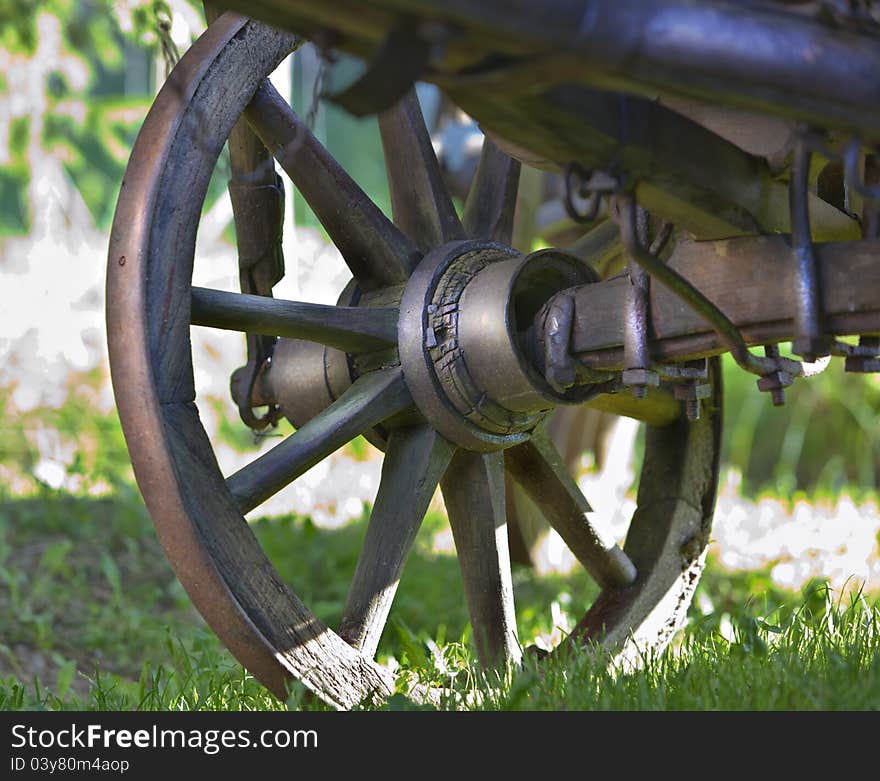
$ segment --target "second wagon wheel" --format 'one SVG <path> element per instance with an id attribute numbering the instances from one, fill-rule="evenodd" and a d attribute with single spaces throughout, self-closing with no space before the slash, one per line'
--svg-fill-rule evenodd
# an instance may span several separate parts
<path id="1" fill-rule="evenodd" d="M 118 203 L 109 247 L 107 323 L 113 386 L 135 473 L 165 552 L 199 612 L 241 663 L 281 698 L 292 677 L 338 708 L 392 692 L 391 674 L 373 660 L 407 554 L 437 485 L 447 505 L 480 660 L 488 666 L 520 659 L 505 524 L 504 469 L 520 480 L 603 591 L 582 619 L 570 642 L 592 638 L 618 650 L 641 635 L 662 642 L 681 624 L 699 575 L 714 502 L 719 442 L 719 396 L 698 422 L 678 419 L 648 431 L 636 510 L 622 551 L 598 539 L 588 521 L 589 505 L 562 464 L 542 426 L 549 390 L 520 355 L 514 333 L 556 291 L 587 280 L 583 265 L 562 253 L 544 252 L 525 257 L 507 247 L 519 166 L 487 143 L 476 179 L 460 219 L 442 185 L 414 95 L 380 118 L 395 221 L 391 223 L 360 190 L 264 79 L 295 46 L 294 37 L 228 13 L 213 23 L 177 66 L 151 109 L 132 153 Z M 349 266 L 356 283 L 341 306 L 329 307 L 193 288 L 191 281 L 197 228 L 211 172 L 236 120 L 243 113 L 318 216 Z M 382 477 L 343 615 L 336 631 L 320 622 L 276 572 L 242 516 L 361 432 L 385 447 Z M 190 337 L 191 323 L 300 339 L 326 345 L 327 405 L 282 442 L 233 475 L 222 475 L 196 405 Z M 297 404 L 297 390 L 309 367 L 284 362 L 291 341 L 280 340 L 266 383 L 283 407 Z"/>

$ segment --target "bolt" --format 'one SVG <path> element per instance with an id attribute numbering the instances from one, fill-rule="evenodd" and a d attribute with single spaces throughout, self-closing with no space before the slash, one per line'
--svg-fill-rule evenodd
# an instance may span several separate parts
<path id="1" fill-rule="evenodd" d="M 757 386 L 760 391 L 770 393 L 772 404 L 777 407 L 785 405 L 785 399 L 784 388 L 792 384 L 794 380 L 793 375 L 779 369 L 759 378 L 757 382 Z M 778 345 L 771 344 L 764 347 L 766 357 L 775 359 L 780 357 Z"/>
<path id="2" fill-rule="evenodd" d="M 862 355 L 850 356 L 845 359 L 845 371 L 853 373 L 875 373 L 880 372 L 880 360 L 876 357 L 870 357 Z M 869 336 L 861 336 L 859 339 L 859 347 L 870 349 L 876 354 L 880 353 L 880 337 L 874 335 Z"/>
<path id="3" fill-rule="evenodd" d="M 707 383 L 684 383 L 673 386 L 673 394 L 676 399 L 685 401 L 690 400 L 699 400 L 711 397 L 712 387 Z"/>
<path id="4" fill-rule="evenodd" d="M 688 420 L 692 422 L 698 420 L 700 416 L 700 400 L 711 396 L 712 389 L 711 385 L 707 383 L 687 382 L 673 386 L 673 397 L 679 400 L 684 401 L 685 413 Z"/>
<path id="5" fill-rule="evenodd" d="M 794 381 L 793 375 L 781 370 L 777 370 L 761 377 L 757 381 L 757 386 L 760 391 L 770 393 L 772 402 L 774 406 L 781 406 L 785 404 L 784 388 L 790 386 Z"/>
<path id="6" fill-rule="evenodd" d="M 623 384 L 631 387 L 634 398 L 639 399 L 644 399 L 647 394 L 647 386 L 657 387 L 660 383 L 660 376 L 658 372 L 649 369 L 639 368 L 631 368 L 624 371 L 621 376 Z"/>

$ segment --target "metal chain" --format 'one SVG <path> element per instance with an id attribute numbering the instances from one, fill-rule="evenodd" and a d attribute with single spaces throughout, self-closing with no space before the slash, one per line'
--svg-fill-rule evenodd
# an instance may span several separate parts
<path id="1" fill-rule="evenodd" d="M 320 104 L 323 94 L 324 83 L 331 64 L 331 59 L 329 54 L 324 50 L 319 50 L 319 62 L 318 69 L 313 82 L 310 103 L 306 112 L 305 119 L 306 126 L 310 131 L 314 132 L 315 125 Z"/>
<path id="2" fill-rule="evenodd" d="M 155 14 L 156 20 L 156 30 L 165 67 L 165 78 L 167 79 L 173 69 L 179 61 L 181 56 L 178 48 L 171 36 L 172 21 L 164 11 L 156 10 Z"/>

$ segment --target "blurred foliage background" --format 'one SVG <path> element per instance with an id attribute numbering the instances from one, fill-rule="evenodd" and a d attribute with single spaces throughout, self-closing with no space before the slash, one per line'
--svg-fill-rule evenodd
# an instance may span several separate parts
<path id="1" fill-rule="evenodd" d="M 725 360 L 725 432 L 723 456 L 725 464 L 743 472 L 742 489 L 748 497 L 770 491 L 780 496 L 791 496 L 797 492 L 813 495 L 838 495 L 844 490 L 860 496 L 874 494 L 880 477 L 880 442 L 877 414 L 880 409 L 880 385 L 874 375 L 845 374 L 841 360 L 833 360 L 821 375 L 799 382 L 786 391 L 786 406 L 774 408 L 766 394 L 757 392 L 754 378 L 739 369 L 731 359 Z"/>
<path id="2" fill-rule="evenodd" d="M 130 148 L 152 98 L 173 61 L 204 25 L 201 3 L 184 0 L 169 3 L 146 0 L 8 0 L 0 6 L 0 58 L 4 61 L 0 81 L 0 237 L 25 236 L 34 229 L 34 200 L 41 196 L 33 175 L 35 161 L 48 155 L 60 160 L 67 176 L 87 207 L 95 228 L 107 232 Z M 742 472 L 742 491 L 753 496 L 768 489 L 786 496 L 798 491 L 832 493 L 847 489 L 861 493 L 874 491 L 880 478 L 880 441 L 876 435 L 876 413 L 880 404 L 880 386 L 873 378 L 844 374 L 838 360 L 820 377 L 798 384 L 788 392 L 789 404 L 774 410 L 766 395 L 755 391 L 753 379 L 727 362 L 725 463 Z M 389 206 L 375 122 L 355 119 L 334 107 L 322 105 L 316 120 L 316 132 L 382 207 Z M 293 72 L 293 103 L 302 111 L 309 107 L 317 62 L 306 51 Z M 316 227 L 315 220 L 302 200 L 295 200 L 296 223 Z M 356 65 L 344 62 L 333 70 L 332 79 L 345 83 Z M 222 194 L 224 183 L 218 176 L 207 206 Z M 224 232 L 231 239 L 229 219 Z"/>
<path id="3" fill-rule="evenodd" d="M 85 201 L 98 228 L 108 229 L 115 200 L 131 146 L 155 90 L 156 58 L 161 52 L 159 25 L 173 16 L 167 3 L 142 2 L 126 3 L 99 0 L 9 0 L 0 5 L 0 41 L 3 63 L 0 163 L 0 235 L 25 235 L 32 227 L 33 209 L 28 197 L 34 155 L 54 155 L 63 161 L 66 172 Z"/>

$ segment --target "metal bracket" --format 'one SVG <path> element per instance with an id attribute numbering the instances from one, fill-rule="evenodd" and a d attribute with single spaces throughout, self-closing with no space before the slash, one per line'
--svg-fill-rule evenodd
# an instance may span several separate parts
<path id="1" fill-rule="evenodd" d="M 391 31 L 377 50 L 364 73 L 353 83 L 339 92 L 324 95 L 328 100 L 337 104 L 353 115 L 359 117 L 375 114 L 391 107 L 401 99 L 426 70 L 431 56 L 432 44 L 420 37 L 414 29 L 400 28 Z"/>
<path id="2" fill-rule="evenodd" d="M 794 353 L 803 357 L 808 363 L 830 354 L 832 342 L 824 333 L 817 262 L 813 248 L 809 211 L 809 175 L 812 151 L 803 131 L 795 141 L 792 158 L 789 188 L 789 202 L 791 225 L 791 241 L 795 262 L 794 275 L 796 300 L 795 313 L 796 336 L 792 348 Z"/>
<path id="3" fill-rule="evenodd" d="M 862 141 L 857 137 L 850 139 L 840 151 L 831 150 L 824 142 L 820 133 L 809 129 L 802 129 L 797 142 L 792 163 L 790 198 L 792 213 L 792 237 L 797 259 L 796 276 L 798 297 L 799 335 L 793 346 L 794 351 L 809 360 L 818 355 L 845 356 L 845 371 L 856 373 L 880 373 L 880 337 L 873 335 L 861 336 L 858 345 L 852 345 L 822 336 L 816 342 L 809 334 L 821 332 L 821 313 L 818 309 L 820 294 L 815 260 L 810 239 L 809 215 L 807 209 L 807 177 L 812 152 L 816 151 L 830 160 L 840 160 L 843 165 L 845 182 L 848 189 L 865 199 L 865 207 L 862 216 L 862 232 L 865 237 L 876 237 L 880 230 L 880 183 L 868 180 L 863 171 Z"/>
<path id="4" fill-rule="evenodd" d="M 565 167 L 564 176 L 565 191 L 563 200 L 565 209 L 570 218 L 577 223 L 589 223 L 596 219 L 600 210 L 603 196 L 620 192 L 623 187 L 623 181 L 621 177 L 612 172 L 587 169 L 577 161 L 572 161 Z"/>
<path id="5" fill-rule="evenodd" d="M 228 186 L 232 203 L 239 251 L 239 274 L 241 291 L 248 294 L 271 296 L 273 287 L 284 275 L 284 264 L 281 243 L 284 209 L 284 190 L 281 178 L 276 174 L 276 185 L 256 185 L 239 181 L 230 181 Z M 258 381 L 270 362 L 276 341 L 275 337 L 248 333 L 246 338 L 247 350 L 247 363 L 233 372 L 230 383 L 230 392 L 238 408 L 241 419 L 250 428 L 257 431 L 276 425 L 282 414 L 277 404 L 269 404 L 268 412 L 262 416 L 254 414 L 254 408 L 265 404 L 265 400 L 258 398 Z"/>
<path id="6" fill-rule="evenodd" d="M 624 384 L 629 385 L 635 398 L 645 398 L 648 386 L 659 386 L 660 376 L 651 366 L 652 361 L 648 344 L 650 277 L 643 267 L 637 263 L 628 248 L 627 264 L 630 286 L 627 291 L 624 341 L 625 367 L 622 377 Z M 630 233 L 639 246 L 644 247 L 648 240 L 648 216 L 644 210 L 637 207 L 628 197 L 619 196 L 615 205 L 620 207 L 620 220 L 627 225 L 622 229 Z"/>

